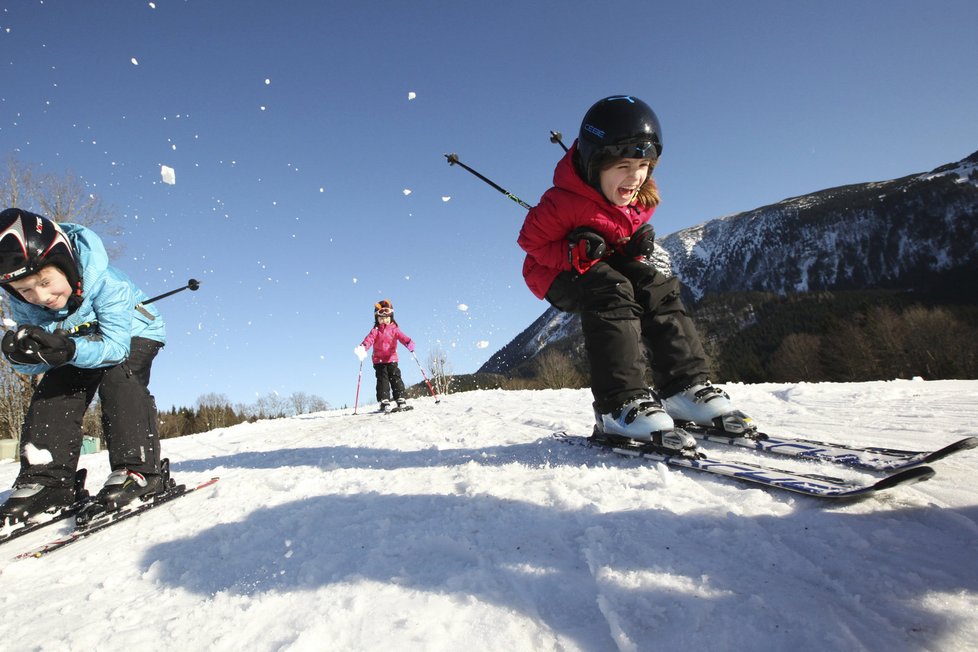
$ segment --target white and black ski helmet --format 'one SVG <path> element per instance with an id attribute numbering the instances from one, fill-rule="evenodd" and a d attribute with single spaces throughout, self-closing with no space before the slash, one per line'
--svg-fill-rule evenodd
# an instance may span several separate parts
<path id="1" fill-rule="evenodd" d="M 662 151 L 661 129 L 658 118 L 649 105 L 637 98 L 627 95 L 617 95 L 598 100 L 583 117 L 578 139 L 578 164 L 580 173 L 590 185 L 598 184 L 598 174 L 602 164 L 616 158 L 658 159 Z"/>

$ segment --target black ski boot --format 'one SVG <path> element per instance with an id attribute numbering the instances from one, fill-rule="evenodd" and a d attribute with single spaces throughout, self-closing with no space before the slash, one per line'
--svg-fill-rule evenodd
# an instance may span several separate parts
<path id="1" fill-rule="evenodd" d="M 0 523 L 13 524 L 29 520 L 33 517 L 44 512 L 55 513 L 71 506 L 75 500 L 75 489 L 71 486 L 48 486 L 28 481 L 22 481 L 15 484 L 13 491 L 6 501 L 0 506 Z"/>
<path id="2" fill-rule="evenodd" d="M 104 486 L 95 497 L 95 501 L 101 504 L 106 511 L 114 511 L 137 499 L 148 500 L 165 489 L 165 484 L 162 475 L 156 474 L 143 474 L 123 468 L 113 471 L 109 476 Z"/>

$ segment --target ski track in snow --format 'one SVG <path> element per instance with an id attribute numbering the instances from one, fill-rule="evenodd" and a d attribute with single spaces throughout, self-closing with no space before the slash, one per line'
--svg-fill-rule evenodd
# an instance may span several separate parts
<path id="1" fill-rule="evenodd" d="M 14 555 L 55 537 L 65 526 L 31 534 L 0 548 L 0 646 L 5 650 L 323 650 L 814 650 L 962 651 L 978 649 L 978 492 L 974 481 L 978 450 L 936 462 L 937 476 L 927 482 L 892 490 L 860 502 L 831 504 L 553 441 L 552 430 L 588 434 L 592 418 L 588 390 L 481 391 L 417 400 L 412 412 L 388 415 L 342 410 L 238 426 L 162 442 L 177 481 L 194 483 L 219 474 L 220 483 L 42 558 L 11 561 Z M 736 403 L 770 432 L 858 444 L 930 449 L 978 432 L 978 381 L 895 381 L 852 384 L 727 384 Z M 848 477 L 873 477 L 861 471 L 719 447 L 718 454 Z M 81 457 L 93 491 L 109 471 L 105 452 Z M 0 461 L 0 486 L 11 486 L 18 466 Z"/>

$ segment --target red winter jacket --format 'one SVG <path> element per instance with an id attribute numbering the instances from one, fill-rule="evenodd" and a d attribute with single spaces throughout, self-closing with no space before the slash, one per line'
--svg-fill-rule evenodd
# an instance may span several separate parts
<path id="1" fill-rule="evenodd" d="M 389 363 L 398 361 L 396 350 L 398 341 L 405 345 L 409 351 L 414 351 L 414 343 L 407 335 L 403 333 L 395 323 L 376 325 L 368 334 L 361 344 L 366 350 L 373 346 L 372 360 L 373 364 Z"/>
<path id="2" fill-rule="evenodd" d="M 577 146 L 577 141 L 555 167 L 554 186 L 544 193 L 538 205 L 529 211 L 517 241 L 519 245 L 527 254 L 523 267 L 524 279 L 534 295 L 541 299 L 545 297 L 553 281 L 560 272 L 572 270 L 568 257 L 567 233 L 578 227 L 587 227 L 601 234 L 612 249 L 623 243 L 643 224 L 650 220 L 655 207 L 617 206 L 610 203 L 601 192 L 586 183 L 576 171 L 573 161 Z"/>

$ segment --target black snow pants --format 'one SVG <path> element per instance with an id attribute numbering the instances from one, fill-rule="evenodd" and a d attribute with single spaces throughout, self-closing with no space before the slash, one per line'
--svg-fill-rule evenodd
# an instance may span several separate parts
<path id="1" fill-rule="evenodd" d="M 586 273 L 562 272 L 552 284 L 546 299 L 559 310 L 580 314 L 595 406 L 603 414 L 648 388 L 647 371 L 650 358 L 653 384 L 660 396 L 667 397 L 709 378 L 709 365 L 697 332 L 682 303 L 678 279 L 665 276 L 650 264 L 616 255 L 594 265 Z"/>
<path id="2" fill-rule="evenodd" d="M 148 390 L 152 362 L 163 345 L 157 341 L 136 337 L 131 340 L 130 356 L 126 361 L 112 367 L 88 369 L 65 365 L 46 372 L 34 392 L 23 427 L 21 441 L 21 468 L 17 483 L 33 482 L 51 486 L 71 486 L 78 463 L 82 439 L 82 419 L 97 390 L 101 402 L 103 431 L 105 436 L 112 471 L 123 468 L 151 475 L 160 473 L 160 450 L 155 399 Z"/>
<path id="3" fill-rule="evenodd" d="M 397 362 L 392 362 L 388 363 L 379 363 L 373 365 L 376 373 L 376 395 L 378 401 L 390 400 L 392 391 L 394 401 L 402 397 L 405 388 Z"/>

